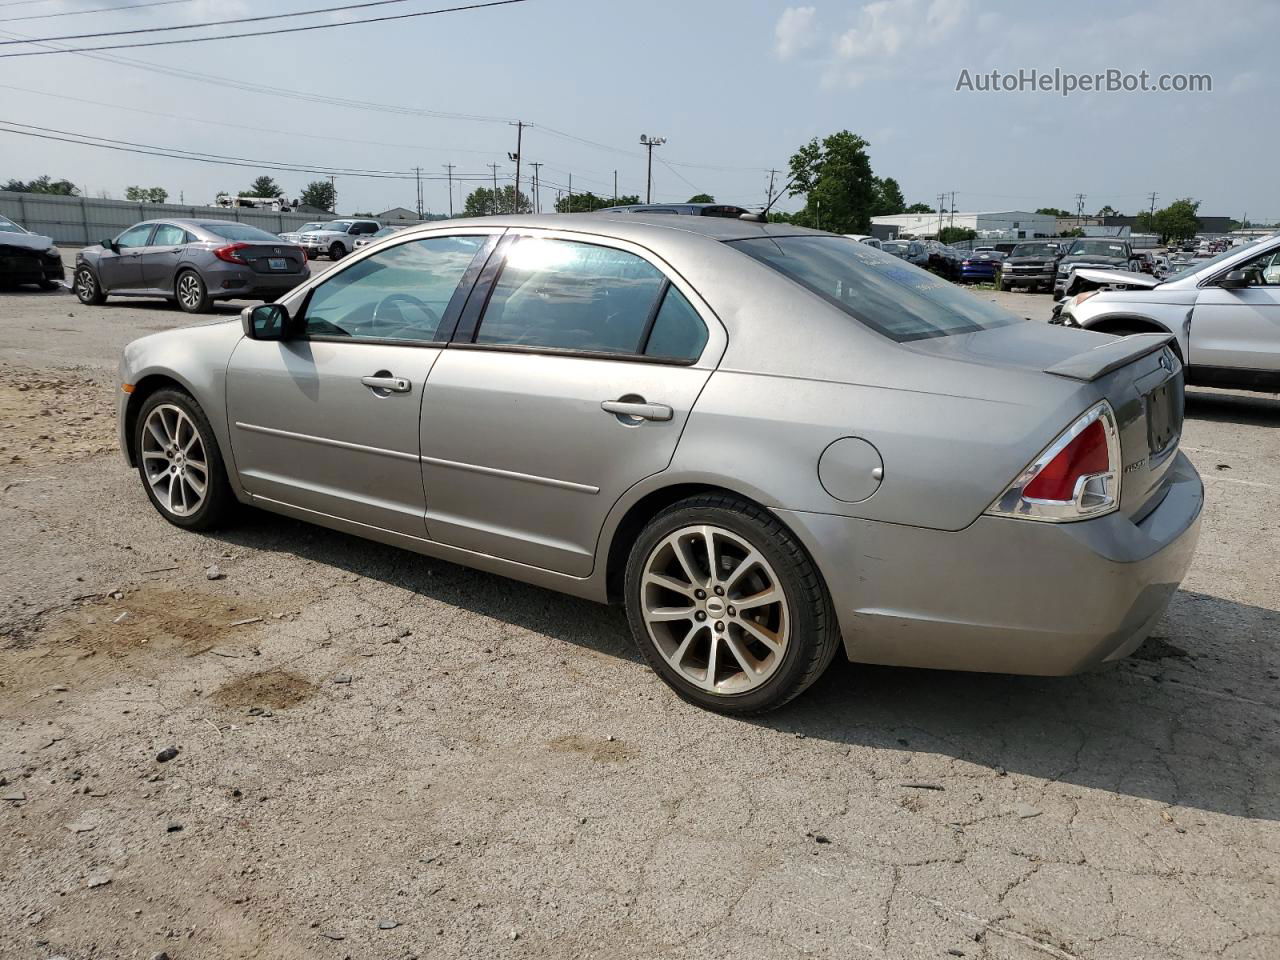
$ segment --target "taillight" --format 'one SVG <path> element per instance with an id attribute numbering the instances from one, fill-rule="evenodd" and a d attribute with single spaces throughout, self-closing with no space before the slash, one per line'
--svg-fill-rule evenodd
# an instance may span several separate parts
<path id="1" fill-rule="evenodd" d="M 251 245 L 247 243 L 239 242 L 233 243 L 216 249 L 212 252 L 217 258 L 227 262 L 242 265 L 247 265 L 247 261 L 238 255 L 238 251 L 246 248 Z"/>
<path id="2" fill-rule="evenodd" d="M 302 247 L 298 247 L 301 254 L 303 263 L 306 264 L 309 260 L 306 249 Z"/>
<path id="3" fill-rule="evenodd" d="M 1066 522 L 1104 515 L 1118 509 L 1120 497 L 1120 449 L 1118 431 L 1113 410 L 1105 400 L 1093 406 L 1067 429 L 1026 468 L 987 510 L 987 514 L 1055 522 Z"/>

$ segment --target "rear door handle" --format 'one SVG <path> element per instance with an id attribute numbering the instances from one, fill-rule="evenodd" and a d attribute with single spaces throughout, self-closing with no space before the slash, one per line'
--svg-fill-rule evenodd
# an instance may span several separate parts
<path id="1" fill-rule="evenodd" d="M 629 417 L 634 419 L 654 421 L 670 421 L 673 416 L 673 409 L 665 404 L 634 401 L 615 400 L 601 402 L 601 410 L 622 417 Z"/>
<path id="2" fill-rule="evenodd" d="M 386 375 L 388 376 L 368 376 L 360 378 L 362 384 L 376 391 L 381 391 L 397 393 L 408 393 L 411 389 L 411 382 L 405 378 Z"/>

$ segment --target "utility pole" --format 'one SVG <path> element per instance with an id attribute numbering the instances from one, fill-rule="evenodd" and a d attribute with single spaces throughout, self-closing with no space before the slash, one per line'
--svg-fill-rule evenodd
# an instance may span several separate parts
<path id="1" fill-rule="evenodd" d="M 1150 204 L 1150 214 L 1153 218 L 1154 214 L 1154 208 L 1156 203 L 1157 197 L 1156 192 L 1152 192 L 1149 196 Z"/>
<path id="2" fill-rule="evenodd" d="M 498 165 L 495 163 L 487 165 L 491 167 L 493 175 L 493 206 L 492 213 L 496 214 L 500 212 L 499 205 L 496 170 Z"/>
<path id="3" fill-rule="evenodd" d="M 942 193 L 938 195 L 938 227 L 935 239 L 940 237 L 945 209 L 946 197 L 946 193 Z"/>
<path id="4" fill-rule="evenodd" d="M 541 162 L 531 162 L 534 171 L 533 176 L 533 208 L 535 213 L 540 213 L 540 200 L 539 173 L 540 167 L 544 164 Z"/>
<path id="5" fill-rule="evenodd" d="M 452 186 L 452 171 L 455 165 L 451 164 L 445 164 L 443 166 L 447 169 L 448 183 L 449 205 L 449 214 L 450 218 L 454 217 Z"/>
<path id="6" fill-rule="evenodd" d="M 618 201 L 617 172 L 616 168 L 613 172 L 613 202 L 615 206 Z"/>
<path id="7" fill-rule="evenodd" d="M 654 147 L 660 146 L 666 142 L 666 137 L 656 137 L 644 134 L 641 134 L 639 140 L 642 145 L 646 146 L 648 155 L 647 164 L 646 199 L 647 204 L 652 202 L 651 197 L 652 175 L 652 151 Z"/>
<path id="8" fill-rule="evenodd" d="M 1082 227 L 1084 204 L 1087 195 L 1078 192 L 1075 197 L 1077 204 L 1077 227 L 1078 229 Z"/>
<path id="9" fill-rule="evenodd" d="M 955 191 L 951 191 L 950 210 L 950 226 L 954 228 L 955 224 L 954 218 L 955 216 Z"/>
<path id="10" fill-rule="evenodd" d="M 417 218 L 420 222 L 423 218 L 423 197 L 421 175 L 421 167 L 415 167 L 417 210 Z"/>
<path id="11" fill-rule="evenodd" d="M 515 196 L 513 202 L 513 212 L 519 213 L 521 169 L 522 132 L 525 125 L 522 121 L 518 121 L 513 124 L 517 127 L 517 148 L 514 154 L 508 154 L 511 159 L 515 162 Z"/>
<path id="12" fill-rule="evenodd" d="M 767 196 L 766 209 L 771 208 L 773 201 L 773 194 L 775 183 L 775 177 L 780 171 L 772 168 L 768 170 L 769 176 L 769 182 L 767 190 Z"/>
<path id="13" fill-rule="evenodd" d="M 337 212 L 337 203 L 336 180 L 335 176 L 332 175 L 329 177 L 332 190 L 332 212 L 336 214 Z"/>
<path id="14" fill-rule="evenodd" d="M 569 172 L 568 177 L 568 201 L 567 212 L 572 213 L 573 209 L 572 172 Z"/>

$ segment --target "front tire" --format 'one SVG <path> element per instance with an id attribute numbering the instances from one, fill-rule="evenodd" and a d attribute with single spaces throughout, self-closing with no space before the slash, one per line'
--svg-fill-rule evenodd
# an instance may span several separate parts
<path id="1" fill-rule="evenodd" d="M 332 261 L 339 261 L 345 254 L 345 249 L 341 243 L 335 241 L 329 249 L 328 254 Z"/>
<path id="2" fill-rule="evenodd" d="M 758 506 L 730 496 L 708 494 L 685 499 L 664 510 L 646 526 L 631 549 L 624 580 L 627 615 L 636 642 L 649 665 L 682 699 L 701 707 L 726 714 L 754 714 L 781 707 L 818 679 L 836 653 L 840 639 L 831 602 L 821 577 L 804 549 L 774 516 Z"/>
<path id="3" fill-rule="evenodd" d="M 203 530 L 215 528 L 225 522 L 234 506 L 234 497 L 227 479 L 224 464 L 210 422 L 194 399 L 181 389 L 164 388 L 145 398 L 135 426 L 134 443 L 138 471 L 145 490 L 154 507 L 169 522 L 184 529 Z"/>
<path id="4" fill-rule="evenodd" d="M 175 294 L 178 305 L 185 312 L 196 314 L 209 312 L 212 302 L 207 290 L 207 286 L 199 274 L 193 270 L 185 270 L 179 274 L 175 282 Z"/>
<path id="5" fill-rule="evenodd" d="M 93 272 L 86 266 L 81 266 L 76 271 L 74 283 L 75 293 L 80 302 L 86 305 L 101 305 L 106 302 L 107 297 Z"/>

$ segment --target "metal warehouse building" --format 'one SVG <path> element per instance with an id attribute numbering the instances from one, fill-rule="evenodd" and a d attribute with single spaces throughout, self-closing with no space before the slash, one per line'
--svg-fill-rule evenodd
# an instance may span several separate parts
<path id="1" fill-rule="evenodd" d="M 936 237 L 940 229 L 951 226 L 975 230 L 979 239 L 998 239 L 1015 240 L 1054 236 L 1056 232 L 1056 217 L 1023 211 L 990 211 L 986 212 L 952 212 L 921 214 L 906 214 L 872 217 L 872 235 L 884 238 L 895 236 Z"/>

